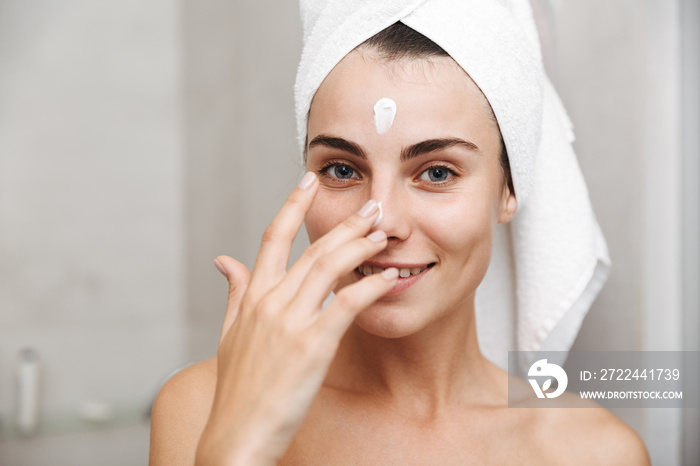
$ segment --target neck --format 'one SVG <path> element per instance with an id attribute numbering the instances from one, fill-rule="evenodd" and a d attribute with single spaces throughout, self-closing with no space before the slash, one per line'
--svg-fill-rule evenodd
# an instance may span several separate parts
<path id="1" fill-rule="evenodd" d="M 490 370 L 490 364 L 481 354 L 478 344 L 475 321 L 473 295 L 466 304 L 445 314 L 425 328 L 408 336 L 397 338 L 382 338 L 364 331 L 357 324 L 353 324 L 343 338 L 326 380 L 327 386 L 368 394 L 409 409 L 434 415 L 456 404 L 474 401 L 478 394 L 483 393 Z"/>

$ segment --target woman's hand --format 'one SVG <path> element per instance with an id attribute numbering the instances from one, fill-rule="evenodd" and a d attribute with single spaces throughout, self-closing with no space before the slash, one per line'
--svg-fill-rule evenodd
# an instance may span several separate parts
<path id="1" fill-rule="evenodd" d="M 381 274 L 372 275 L 342 289 L 323 311 L 322 304 L 339 280 L 363 262 L 383 250 L 387 244 L 386 234 L 380 230 L 369 234 L 378 212 L 375 201 L 371 201 L 308 248 L 287 272 L 287 266 L 293 241 L 316 194 L 319 183 L 314 173 L 307 173 L 266 230 L 252 275 L 239 263 L 230 258 L 218 258 L 230 282 L 227 314 L 218 351 L 217 384 L 211 414 L 197 449 L 197 464 L 276 464 L 290 445 L 324 379 L 342 337 L 356 315 L 389 291 L 397 281 L 398 269 L 388 269 Z"/>

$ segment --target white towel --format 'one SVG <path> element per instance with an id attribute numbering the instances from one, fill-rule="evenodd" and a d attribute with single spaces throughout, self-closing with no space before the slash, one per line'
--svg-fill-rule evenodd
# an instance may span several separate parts
<path id="1" fill-rule="evenodd" d="M 426 36 L 443 48 L 470 76 L 486 96 L 498 121 L 508 153 L 519 210 L 511 222 L 497 229 L 491 264 L 476 296 L 477 329 L 480 346 L 486 357 L 505 368 L 508 350 L 569 350 L 584 317 L 607 278 L 610 262 L 605 240 L 592 210 L 587 190 L 571 144 L 574 138 L 571 122 L 557 94 L 544 71 L 537 32 L 528 0 L 301 0 L 301 9 L 304 31 L 304 48 L 298 70 L 295 91 L 298 137 L 302 152 L 306 136 L 306 118 L 312 98 L 324 78 L 343 57 L 368 38 L 399 21 Z"/>

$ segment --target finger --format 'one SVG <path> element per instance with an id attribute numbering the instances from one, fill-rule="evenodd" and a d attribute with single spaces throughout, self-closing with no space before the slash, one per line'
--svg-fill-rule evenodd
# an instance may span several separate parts
<path id="1" fill-rule="evenodd" d="M 292 309 L 306 309 L 315 311 L 320 309 L 324 300 L 333 289 L 341 277 L 347 275 L 363 262 L 381 252 L 387 245 L 387 234 L 380 230 L 374 232 L 367 237 L 357 238 L 320 257 L 311 268 L 299 287 L 297 292 L 291 303 Z"/>
<path id="2" fill-rule="evenodd" d="M 229 285 L 228 298 L 226 313 L 222 327 L 220 338 L 220 343 L 237 317 L 241 300 L 248 286 L 251 275 L 246 266 L 231 257 L 222 255 L 215 258 L 215 264 L 221 273 L 226 276 Z"/>
<path id="3" fill-rule="evenodd" d="M 307 172 L 298 185 L 291 193 L 278 213 L 266 229 L 263 235 L 262 243 L 255 263 L 251 280 L 251 288 L 266 290 L 276 285 L 285 274 L 293 242 L 313 201 L 318 188 L 317 176 L 312 172 Z"/>
<path id="4" fill-rule="evenodd" d="M 333 300 L 320 315 L 314 327 L 316 331 L 330 339 L 336 344 L 342 337 L 357 315 L 386 294 L 397 282 L 399 271 L 395 268 L 390 268 L 381 273 L 368 276 L 353 284 L 347 286 L 337 293 Z"/>
<path id="5" fill-rule="evenodd" d="M 298 290 L 309 271 L 319 258 L 336 250 L 350 241 L 365 236 L 373 227 L 379 211 L 377 202 L 371 199 L 362 208 L 335 227 L 308 247 L 301 256 L 290 269 L 285 280 L 284 286 L 292 290 Z M 359 262 L 352 267 L 358 266 Z"/>

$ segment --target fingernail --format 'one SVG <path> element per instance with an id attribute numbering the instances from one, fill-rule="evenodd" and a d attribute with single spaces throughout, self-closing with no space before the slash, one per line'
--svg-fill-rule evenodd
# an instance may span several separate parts
<path id="1" fill-rule="evenodd" d="M 218 260 L 219 259 L 215 259 L 214 262 L 215 267 L 216 267 L 221 274 L 227 278 L 227 273 L 225 269 Z"/>
<path id="2" fill-rule="evenodd" d="M 381 242 L 387 238 L 387 236 L 385 232 L 381 230 L 377 230 L 368 235 L 367 238 L 373 241 L 377 242 Z"/>
<path id="3" fill-rule="evenodd" d="M 358 212 L 358 214 L 362 217 L 366 218 L 370 216 L 375 213 L 378 209 L 378 205 L 376 201 L 373 200 L 369 200 Z"/>
<path id="4" fill-rule="evenodd" d="M 311 172 L 307 172 L 302 178 L 298 184 L 298 188 L 304 190 L 308 189 L 313 183 L 316 177 L 315 173 Z"/>
<path id="5" fill-rule="evenodd" d="M 389 268 L 380 273 L 387 280 L 392 280 L 398 277 L 399 275 L 399 270 L 396 268 Z"/>
<path id="6" fill-rule="evenodd" d="M 377 226 L 381 221 L 383 217 L 382 202 L 379 202 L 378 204 L 379 214 L 377 218 L 372 226 L 373 228 Z"/>

